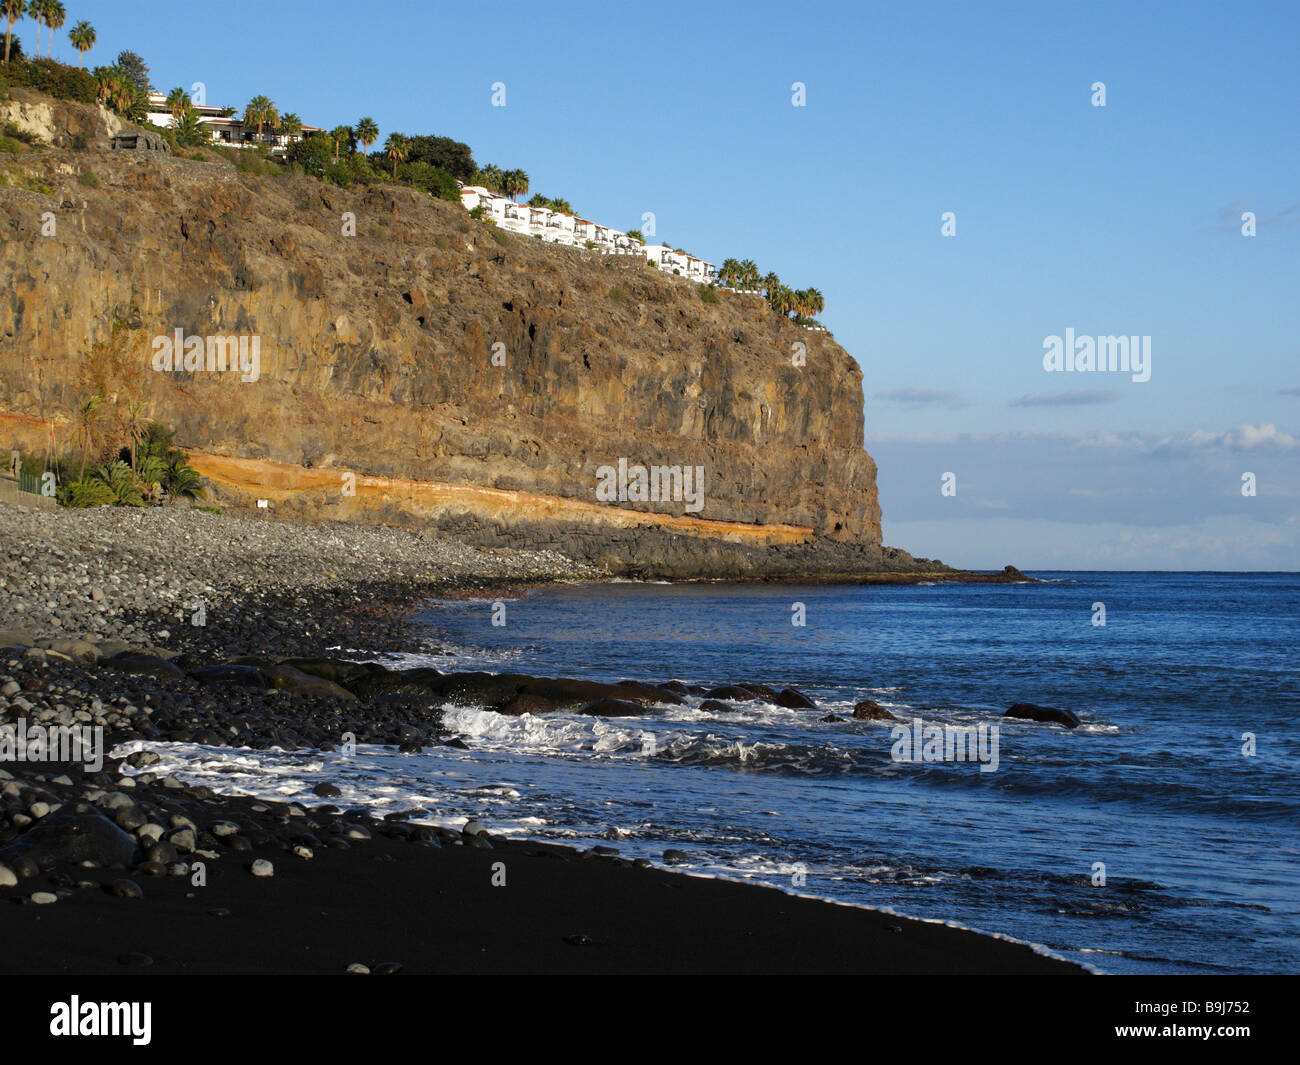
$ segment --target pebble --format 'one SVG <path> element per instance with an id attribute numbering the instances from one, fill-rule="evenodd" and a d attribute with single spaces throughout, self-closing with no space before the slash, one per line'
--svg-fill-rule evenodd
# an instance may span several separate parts
<path id="1" fill-rule="evenodd" d="M 253 876 L 263 878 L 274 877 L 274 869 L 273 865 L 270 861 L 263 859 L 256 859 L 251 866 L 251 871 Z"/>
<path id="2" fill-rule="evenodd" d="M 144 895 L 142 888 L 132 880 L 123 878 L 112 881 L 111 893 L 118 898 L 131 899 L 142 899 Z"/>
<path id="3" fill-rule="evenodd" d="M 38 905 L 45 905 L 52 904 L 58 901 L 58 896 L 54 893 L 42 891 L 34 892 L 30 897 L 30 901 Z"/>

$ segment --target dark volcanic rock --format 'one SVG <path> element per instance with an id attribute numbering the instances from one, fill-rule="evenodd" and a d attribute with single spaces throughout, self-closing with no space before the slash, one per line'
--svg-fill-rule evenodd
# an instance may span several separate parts
<path id="1" fill-rule="evenodd" d="M 899 721 L 900 719 L 878 703 L 872 700 L 862 700 L 855 704 L 853 715 L 854 719 L 869 720 Z"/>
<path id="2" fill-rule="evenodd" d="M 137 844 L 133 838 L 100 814 L 72 814 L 58 813 L 45 818 L 0 851 L 0 862 L 11 865 L 20 858 L 29 859 L 45 870 L 57 864 L 72 865 L 88 860 L 104 867 L 117 867 L 129 865 L 137 853 Z"/>
<path id="3" fill-rule="evenodd" d="M 554 703 L 542 696 L 533 694 L 520 694 L 515 696 L 502 705 L 496 708 L 497 712 L 508 715 L 517 716 L 524 714 L 542 714 L 552 712 L 557 708 Z"/>
<path id="4" fill-rule="evenodd" d="M 189 675 L 195 680 L 201 683 L 212 685 L 223 685 L 227 684 L 261 688 L 266 688 L 271 686 L 267 678 L 260 668 L 250 665 L 225 664 L 207 666 L 193 670 Z"/>
<path id="5" fill-rule="evenodd" d="M 182 670 L 172 663 L 158 656 L 143 654 L 126 653 L 101 661 L 101 667 L 132 674 L 151 676 L 157 678 L 170 678 L 179 679 L 185 676 Z"/>
<path id="6" fill-rule="evenodd" d="M 785 708 L 800 709 L 816 709 L 816 704 L 804 694 L 793 688 L 785 688 L 772 697 L 770 701 L 777 705 Z"/>
<path id="7" fill-rule="evenodd" d="M 1040 706 L 1027 703 L 1019 703 L 1011 705 L 1003 716 L 1045 723 L 1055 723 L 1069 729 L 1078 728 L 1081 722 L 1079 718 L 1070 711 L 1057 708 Z"/>
<path id="8" fill-rule="evenodd" d="M 715 699 L 707 699 L 702 702 L 698 708 L 700 711 L 711 712 L 734 712 L 738 709 L 732 704 Z"/>
<path id="9" fill-rule="evenodd" d="M 710 699 L 723 699 L 740 702 L 756 700 L 757 696 L 749 688 L 736 685 L 726 685 L 709 690 L 704 694 Z"/>

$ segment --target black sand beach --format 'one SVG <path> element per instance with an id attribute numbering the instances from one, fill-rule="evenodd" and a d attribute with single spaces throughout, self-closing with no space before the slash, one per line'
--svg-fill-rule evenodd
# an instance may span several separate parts
<path id="1" fill-rule="evenodd" d="M 350 966 L 401 972 L 918 973 L 1081 973 L 1081 968 L 996 937 L 798 897 L 769 888 L 682 875 L 622 858 L 612 846 L 587 850 L 492 838 L 492 825 L 453 830 L 398 819 L 381 821 L 327 804 L 308 807 L 224 796 L 150 773 L 148 751 L 85 774 L 79 765 L 10 761 L 0 767 L 0 891 L 5 971 L 31 973 L 345 973 Z M 0 602 L 6 623 L 0 662 L 3 723 L 103 722 L 107 748 L 131 738 L 328 750 L 349 730 L 358 741 L 404 748 L 463 740 L 442 730 L 434 699 L 382 672 L 375 695 L 343 698 L 324 677 L 283 666 L 287 656 L 326 655 L 338 647 L 401 650 L 414 645 L 402 616 L 420 598 L 594 574 L 559 557 L 475 550 L 390 530 L 289 527 L 249 519 L 174 512 L 49 514 L 4 507 L 5 575 Z M 209 603 L 204 626 L 183 624 L 175 613 L 200 579 Z M 188 536 L 206 545 L 202 552 L 168 550 Z"/>

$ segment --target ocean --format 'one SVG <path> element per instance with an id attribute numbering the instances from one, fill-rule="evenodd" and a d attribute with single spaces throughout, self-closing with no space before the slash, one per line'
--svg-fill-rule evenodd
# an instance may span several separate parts
<path id="1" fill-rule="evenodd" d="M 1300 670 L 1300 575 L 1288 574 L 1037 572 L 1043 583 L 838 586 L 622 583 L 549 587 L 510 600 L 433 601 L 416 618 L 427 629 L 429 652 L 383 662 L 596 679 L 792 685 L 817 701 L 816 712 L 750 702 L 731 712 L 699 712 L 699 696 L 631 718 L 599 719 L 565 713 L 517 719 L 470 707 L 448 707 L 445 720 L 473 749 L 441 747 L 417 755 L 364 747 L 355 757 L 158 745 L 166 769 L 228 791 L 316 802 L 310 786 L 326 778 L 344 789 L 338 805 L 408 811 L 452 827 L 476 816 L 498 834 L 616 847 L 620 854 L 659 861 L 673 848 L 684 872 L 754 880 L 792 891 L 1005 934 L 1112 973 L 1295 973 L 1300 952 Z M 909 724 L 982 727 L 997 761 L 898 760 L 901 730 L 848 716 L 861 699 L 875 699 Z M 1067 708 L 1083 719 L 1079 729 L 1001 718 L 1015 701 Z"/>

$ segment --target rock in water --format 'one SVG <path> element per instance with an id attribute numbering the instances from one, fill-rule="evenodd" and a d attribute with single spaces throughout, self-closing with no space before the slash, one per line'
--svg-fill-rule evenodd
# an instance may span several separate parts
<path id="1" fill-rule="evenodd" d="M 872 700 L 862 700 L 855 704 L 853 715 L 854 719 L 869 720 L 897 721 L 901 720 L 880 704 Z"/>
<path id="2" fill-rule="evenodd" d="M 1044 723 L 1057 723 L 1068 729 L 1078 728 L 1081 723 L 1079 718 L 1070 711 L 1058 708 L 1041 706 L 1027 703 L 1017 703 L 1008 708 L 1003 716 L 1031 720 Z"/>
<path id="3" fill-rule="evenodd" d="M 57 864 L 70 865 L 91 861 L 102 867 L 121 867 L 133 863 L 137 850 L 136 840 L 100 814 L 74 814 L 56 813 L 45 818 L 11 843 L 0 849 L 0 862 L 10 864 L 24 857 L 32 861 L 42 869 L 48 869 Z"/>

